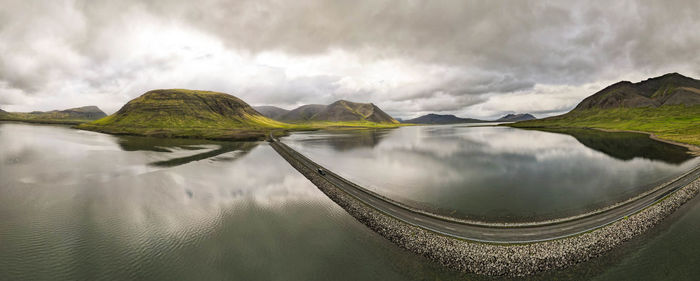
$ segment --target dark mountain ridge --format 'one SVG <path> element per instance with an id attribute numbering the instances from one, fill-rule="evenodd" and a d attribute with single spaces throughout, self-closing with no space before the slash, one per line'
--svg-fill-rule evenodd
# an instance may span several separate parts
<path id="1" fill-rule="evenodd" d="M 508 114 L 496 120 L 483 120 L 471 118 L 464 118 L 458 117 L 454 115 L 448 114 L 443 115 L 439 114 L 430 113 L 419 117 L 402 121 L 402 123 L 421 124 L 448 124 L 471 123 L 503 122 L 514 122 L 528 120 L 533 120 L 537 118 L 528 113 L 522 114 Z"/>
<path id="2" fill-rule="evenodd" d="M 445 115 L 431 113 L 419 117 L 402 121 L 402 123 L 421 124 L 447 124 L 470 123 L 477 123 L 490 122 L 483 120 L 468 118 L 461 118 L 454 115 L 449 114 Z"/>
<path id="3" fill-rule="evenodd" d="M 665 105 L 677 105 L 681 104 L 690 105 L 695 105 L 700 104 L 700 80 L 696 80 L 677 73 L 670 73 L 661 76 L 634 83 L 627 81 L 622 81 L 609 86 L 585 99 L 575 107 L 574 111 L 593 109 L 604 109 L 626 107 L 626 108 L 645 107 L 657 107 Z"/>

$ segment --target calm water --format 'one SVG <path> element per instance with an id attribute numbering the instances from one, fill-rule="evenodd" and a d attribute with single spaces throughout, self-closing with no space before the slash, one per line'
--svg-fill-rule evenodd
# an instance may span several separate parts
<path id="1" fill-rule="evenodd" d="M 396 247 L 355 221 L 286 163 L 265 143 L 226 143 L 117 137 L 53 126 L 0 123 L 0 280 L 494 280 L 490 278 L 451 272 Z M 694 280 L 700 273 L 700 224 L 700 204 L 697 197 L 651 233 L 600 259 L 569 269 L 530 278 L 534 280 L 567 279 L 584 280 Z M 333 145 L 337 153 L 381 147 L 381 143 L 364 140 L 360 145 L 342 140 Z M 669 165 L 685 165 L 671 159 L 656 159 Z M 393 132 L 380 132 L 390 137 Z"/>
<path id="2" fill-rule="evenodd" d="M 328 132 L 297 133 L 282 140 L 317 162 L 355 182 L 394 199 L 447 215 L 491 221 L 529 221 L 579 214 L 630 198 L 686 171 L 699 164 L 699 159 L 692 159 L 683 148 L 651 140 L 646 135 L 625 133 L 606 133 L 590 130 L 579 130 L 556 133 L 500 127 L 432 126 L 428 127 L 406 127 L 395 130 L 355 130 Z"/>

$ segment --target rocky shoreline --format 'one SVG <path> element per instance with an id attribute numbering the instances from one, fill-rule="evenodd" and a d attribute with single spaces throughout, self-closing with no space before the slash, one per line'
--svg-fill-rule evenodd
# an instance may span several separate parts
<path id="1" fill-rule="evenodd" d="M 272 147 L 296 169 L 319 188 L 324 193 L 356 219 L 374 231 L 401 247 L 455 270 L 480 274 L 498 276 L 523 276 L 549 270 L 567 267 L 600 256 L 651 228 L 700 192 L 700 178 L 694 181 L 670 195 L 665 199 L 625 219 L 617 221 L 599 229 L 576 236 L 555 240 L 525 244 L 502 245 L 473 242 L 445 236 L 400 221 L 384 214 L 361 202 L 336 187 L 312 170 L 307 168 L 273 143 Z"/>

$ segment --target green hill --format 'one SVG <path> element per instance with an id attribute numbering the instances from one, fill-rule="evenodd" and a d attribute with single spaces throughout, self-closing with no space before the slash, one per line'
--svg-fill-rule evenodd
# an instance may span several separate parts
<path id="1" fill-rule="evenodd" d="M 378 107 L 371 103 L 357 103 L 344 100 L 340 100 L 328 105 L 312 104 L 304 105 L 280 115 L 276 116 L 269 114 L 265 115 L 280 121 L 294 123 L 311 124 L 314 126 L 336 125 L 341 126 L 390 126 L 399 124 L 400 123 L 384 112 Z"/>
<path id="2" fill-rule="evenodd" d="M 310 121 L 351 122 L 367 122 L 382 123 L 396 124 L 400 123 L 387 114 L 374 104 L 370 103 L 357 103 L 343 100 L 339 100 L 327 106 L 323 110 L 312 117 Z"/>
<path id="3" fill-rule="evenodd" d="M 17 112 L 0 112 L 0 120 L 11 121 L 17 121 L 39 123 L 77 124 L 93 121 L 108 116 L 96 106 L 84 106 L 86 107 L 81 107 L 62 110 L 55 110 L 47 112 L 35 111 L 27 113 Z"/>
<path id="4" fill-rule="evenodd" d="M 635 83 L 623 81 L 612 85 L 583 100 L 571 111 L 565 114 L 538 120 L 520 122 L 508 125 L 515 127 L 540 128 L 544 127 L 557 128 L 578 128 L 582 127 L 612 130 L 648 132 L 660 138 L 688 144 L 700 145 L 700 81 L 676 73 L 673 73 Z"/>
<path id="5" fill-rule="evenodd" d="M 125 134 L 164 137 L 177 137 L 231 140 L 256 140 L 265 138 L 269 132 L 292 127 L 291 125 L 279 122 L 265 117 L 243 101 L 231 95 L 215 92 L 177 89 L 150 91 L 137 98 L 130 101 L 114 114 L 93 122 L 80 125 L 78 128 L 115 134 Z"/>
<path id="6" fill-rule="evenodd" d="M 670 73 L 665 75 L 649 79 L 636 83 L 632 83 L 628 81 L 623 81 L 613 84 L 585 99 L 573 110 L 575 111 L 594 109 L 626 108 L 647 107 L 657 107 L 667 105 L 700 105 L 700 81 L 682 75 L 677 73 Z"/>

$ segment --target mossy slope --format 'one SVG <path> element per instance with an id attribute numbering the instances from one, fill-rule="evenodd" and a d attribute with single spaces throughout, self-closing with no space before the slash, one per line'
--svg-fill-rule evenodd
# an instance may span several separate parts
<path id="1" fill-rule="evenodd" d="M 570 112 L 563 115 L 537 120 L 514 123 L 508 126 L 538 128 L 546 127 L 553 128 L 575 128 L 582 127 L 612 130 L 635 131 L 647 132 L 663 139 L 700 146 L 700 81 L 676 73 L 672 73 L 635 83 L 624 81 L 612 85 L 586 98 Z"/>
<path id="2" fill-rule="evenodd" d="M 651 133 L 663 139 L 700 146 L 700 105 L 687 106 L 683 105 L 669 105 L 656 107 L 600 109 L 575 111 L 559 116 L 538 120 L 520 122 L 508 125 L 514 127 L 533 128 L 542 127 L 565 128 L 595 128 L 611 130 L 638 131 Z"/>
<path id="3" fill-rule="evenodd" d="M 301 106 L 285 113 L 274 116 L 271 114 L 262 113 L 269 117 L 280 121 L 313 126 L 321 124 L 335 123 L 340 124 L 369 124 L 373 127 L 378 126 L 384 126 L 397 125 L 400 123 L 387 114 L 374 104 L 370 103 L 359 103 L 343 100 L 339 100 L 328 105 L 312 104 Z"/>
<path id="4" fill-rule="evenodd" d="M 249 105 L 243 101 L 231 95 L 215 92 L 177 89 L 150 91 L 124 105 L 119 111 L 114 114 L 96 121 L 78 126 L 78 128 L 116 134 L 127 134 L 166 137 L 184 137 L 233 140 L 248 140 L 264 138 L 269 132 L 292 128 L 293 126 L 264 117 Z"/>

